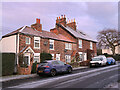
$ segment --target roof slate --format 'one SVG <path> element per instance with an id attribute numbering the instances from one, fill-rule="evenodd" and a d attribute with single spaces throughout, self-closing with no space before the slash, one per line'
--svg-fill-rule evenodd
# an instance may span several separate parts
<path id="1" fill-rule="evenodd" d="M 64 36 L 60 34 L 56 35 L 55 33 L 42 30 L 42 32 L 40 32 L 30 27 L 26 26 L 20 28 L 19 29 L 12 32 L 4 36 L 2 37 L 4 37 L 18 33 L 29 34 L 30 35 L 39 36 L 43 38 L 48 38 L 58 40 L 66 41 L 67 42 L 71 42 L 75 43 L 75 41 L 73 41 L 68 38 L 67 38 Z"/>
<path id="2" fill-rule="evenodd" d="M 93 39 L 88 35 L 82 31 L 81 31 L 77 29 L 76 31 L 71 28 L 68 26 L 65 27 L 65 26 L 61 24 L 59 24 L 63 27 L 69 32 L 77 38 L 83 39 L 91 41 L 97 42 L 97 41 Z"/>
<path id="3" fill-rule="evenodd" d="M 74 42 L 75 44 L 75 41 L 73 41 L 70 39 L 66 37 L 61 34 L 56 35 L 55 33 L 42 30 L 42 32 L 40 32 L 33 28 L 26 26 L 24 26 L 8 34 L 3 36 L 4 37 L 18 33 L 20 33 L 32 35 L 39 36 L 43 38 L 47 38 L 59 40 L 70 42 Z M 88 35 L 82 31 L 81 31 L 77 29 L 76 31 L 71 28 L 67 26 L 64 26 L 60 24 L 64 29 L 65 27 L 65 31 L 66 30 L 70 33 L 77 38 L 78 38 L 91 41 L 96 42 L 97 42 L 97 41 L 93 39 Z"/>

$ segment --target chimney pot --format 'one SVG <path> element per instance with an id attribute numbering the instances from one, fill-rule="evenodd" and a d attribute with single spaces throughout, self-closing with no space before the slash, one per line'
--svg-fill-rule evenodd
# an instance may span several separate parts
<path id="1" fill-rule="evenodd" d="M 61 18 L 63 18 L 63 15 L 61 15 Z"/>
<path id="2" fill-rule="evenodd" d="M 74 21 L 75 23 L 75 19 L 74 17 Z"/>
<path id="3" fill-rule="evenodd" d="M 40 24 L 40 19 L 36 18 L 36 23 Z"/>
<path id="4" fill-rule="evenodd" d="M 65 19 L 65 14 L 64 17 Z"/>

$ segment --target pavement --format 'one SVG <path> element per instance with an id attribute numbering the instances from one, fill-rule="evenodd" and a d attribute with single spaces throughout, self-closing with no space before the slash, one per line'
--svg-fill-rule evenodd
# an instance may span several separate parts
<path id="1" fill-rule="evenodd" d="M 0 77 L 0 82 L 4 82 L 17 79 L 23 79 L 32 77 L 36 77 L 37 76 L 36 72 L 35 74 L 25 75 L 13 75 Z M 73 70 L 83 69 L 84 68 L 88 68 L 88 66 L 80 66 L 82 67 L 73 68 Z"/>

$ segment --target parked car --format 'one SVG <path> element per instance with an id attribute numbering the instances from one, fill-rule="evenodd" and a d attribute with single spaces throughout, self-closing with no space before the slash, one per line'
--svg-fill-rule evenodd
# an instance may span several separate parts
<path id="1" fill-rule="evenodd" d="M 58 73 L 67 72 L 67 73 L 71 73 L 72 71 L 72 66 L 64 63 L 64 62 L 57 60 L 47 60 L 43 62 L 42 62 L 38 65 L 37 72 L 38 75 L 44 74 L 54 76 Z"/>
<path id="2" fill-rule="evenodd" d="M 106 65 L 107 59 L 104 55 L 98 55 L 100 56 L 93 57 L 90 62 L 90 67 L 95 66 L 101 66 Z"/>
<path id="3" fill-rule="evenodd" d="M 116 62 L 114 58 L 110 57 L 108 57 L 107 60 L 107 65 L 117 64 L 116 63 Z"/>

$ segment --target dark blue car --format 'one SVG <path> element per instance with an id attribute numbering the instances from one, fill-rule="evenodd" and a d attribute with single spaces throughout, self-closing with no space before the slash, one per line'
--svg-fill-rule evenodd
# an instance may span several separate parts
<path id="1" fill-rule="evenodd" d="M 71 73 L 72 71 L 72 66 L 64 63 L 64 62 L 57 60 L 47 60 L 43 62 L 42 62 L 38 65 L 37 72 L 38 75 L 45 74 L 49 75 L 54 76 L 58 73 L 67 72 L 67 73 Z"/>
<path id="2" fill-rule="evenodd" d="M 117 64 L 116 63 L 116 62 L 114 58 L 110 57 L 108 57 L 107 60 L 107 65 Z"/>

